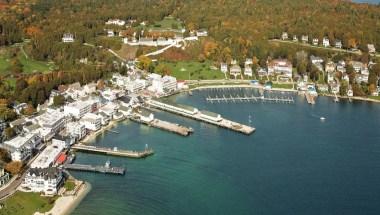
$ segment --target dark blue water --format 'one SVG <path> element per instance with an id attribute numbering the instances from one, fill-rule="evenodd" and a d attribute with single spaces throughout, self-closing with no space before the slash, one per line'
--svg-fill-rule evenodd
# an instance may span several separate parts
<path id="1" fill-rule="evenodd" d="M 114 215 L 135 214 L 185 214 L 193 215 L 202 214 L 261 214 L 265 215 L 280 214 L 380 214 L 380 105 L 361 102 L 350 103 L 346 102 L 334 103 L 331 98 L 319 97 L 316 106 L 309 106 L 304 99 L 299 97 L 295 104 L 270 104 L 266 103 L 248 104 L 206 104 L 204 97 L 210 92 L 206 91 L 197 91 L 194 96 L 180 95 L 174 98 L 178 103 L 188 104 L 220 113 L 227 118 L 247 124 L 249 114 L 257 130 L 255 134 L 247 136 L 162 112 L 156 113 L 156 117 L 193 127 L 196 133 L 186 138 L 130 122 L 120 123 L 116 129 L 120 134 L 108 133 L 98 138 L 94 144 L 130 149 L 143 149 L 146 143 L 156 151 L 155 155 L 143 160 L 109 157 L 98 155 L 78 154 L 77 163 L 103 164 L 109 158 L 113 165 L 124 166 L 128 169 L 125 176 L 115 176 L 87 173 L 74 173 L 76 177 L 89 181 L 92 185 L 92 190 L 72 214 L 81 215 L 110 214 Z M 324 123 L 319 120 L 321 116 L 328 118 Z"/>
<path id="2" fill-rule="evenodd" d="M 353 2 L 362 3 L 379 4 L 380 2 L 380 0 L 353 0 Z"/>

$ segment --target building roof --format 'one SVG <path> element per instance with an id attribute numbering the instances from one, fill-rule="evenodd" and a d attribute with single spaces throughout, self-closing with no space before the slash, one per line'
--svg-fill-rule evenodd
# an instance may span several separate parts
<path id="1" fill-rule="evenodd" d="M 39 177 L 44 177 L 44 179 L 53 179 L 58 178 L 58 176 L 62 173 L 60 172 L 62 171 L 55 167 L 51 167 L 47 168 L 30 168 L 28 174 L 34 176 L 32 175 Z"/>

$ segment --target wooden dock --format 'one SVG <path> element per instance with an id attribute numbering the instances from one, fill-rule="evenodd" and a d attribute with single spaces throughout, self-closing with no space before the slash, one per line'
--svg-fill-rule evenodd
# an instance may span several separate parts
<path id="1" fill-rule="evenodd" d="M 151 149 L 146 149 L 142 151 L 120 150 L 116 148 L 109 148 L 92 146 L 88 146 L 80 144 L 78 145 L 72 145 L 71 149 L 87 152 L 94 153 L 104 154 L 109 155 L 122 157 L 137 158 L 144 158 L 154 154 L 154 151 Z"/>
<path id="2" fill-rule="evenodd" d="M 147 125 L 148 126 L 154 127 L 162 130 L 167 131 L 180 135 L 185 136 L 189 136 L 193 131 L 193 129 L 173 123 L 157 119 L 153 119 L 152 121 L 147 121 L 141 120 L 139 116 L 138 115 L 134 115 L 136 116 L 130 118 L 130 120 Z"/>
<path id="3" fill-rule="evenodd" d="M 96 166 L 80 164 L 65 164 L 63 167 L 64 169 L 77 171 L 81 171 L 92 172 L 108 174 L 123 175 L 125 174 L 125 168 L 119 167 L 114 167 L 100 166 Z"/>
<path id="4" fill-rule="evenodd" d="M 263 96 L 242 96 L 236 95 L 238 96 L 228 95 L 224 95 L 221 97 L 216 96 L 214 97 L 208 96 L 206 99 L 206 101 L 211 103 L 216 102 L 220 103 L 221 102 L 265 102 L 284 103 L 294 103 L 294 98 L 292 97 L 279 97 L 267 98 Z"/>
<path id="5" fill-rule="evenodd" d="M 150 100 L 146 102 L 150 107 L 170 112 L 179 115 L 189 118 L 204 122 L 221 127 L 228 129 L 248 135 L 252 134 L 256 129 L 252 127 L 235 122 L 223 118 L 218 114 L 210 113 L 206 111 L 200 111 L 197 109 L 192 107 L 187 109 L 171 105 L 154 100 Z"/>

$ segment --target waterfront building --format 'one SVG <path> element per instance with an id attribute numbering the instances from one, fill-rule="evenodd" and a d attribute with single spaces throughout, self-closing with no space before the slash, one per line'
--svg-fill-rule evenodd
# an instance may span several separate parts
<path id="1" fill-rule="evenodd" d="M 6 184 L 9 180 L 9 174 L 7 172 L 6 173 L 2 164 L 0 164 L 0 187 L 1 187 Z"/>
<path id="2" fill-rule="evenodd" d="M 81 124 L 78 122 L 68 122 L 66 126 L 66 131 L 70 136 L 74 137 L 78 140 L 80 140 L 86 136 L 86 130 L 85 125 Z"/>
<path id="3" fill-rule="evenodd" d="M 323 46 L 326 47 L 330 47 L 330 42 L 328 38 L 326 37 L 324 37 L 322 43 Z"/>
<path id="4" fill-rule="evenodd" d="M 287 32 L 283 32 L 281 36 L 281 39 L 284 40 L 288 40 L 288 33 Z"/>
<path id="5" fill-rule="evenodd" d="M 14 161 L 19 161 L 23 162 L 30 158 L 32 154 L 34 149 L 35 149 L 39 146 L 41 142 L 41 138 L 37 134 L 33 133 L 27 133 L 29 134 L 25 134 L 19 135 L 12 139 L 4 142 L 3 147 L 4 148 L 10 151 L 11 155 L 11 159 Z"/>
<path id="6" fill-rule="evenodd" d="M 221 72 L 226 73 L 228 72 L 228 67 L 227 63 L 221 63 L 221 67 L 220 68 Z"/>
<path id="7" fill-rule="evenodd" d="M 267 70 L 265 68 L 259 67 L 258 69 L 257 67 L 257 72 L 259 77 L 261 78 L 268 75 Z"/>
<path id="8" fill-rule="evenodd" d="M 235 80 L 237 76 L 241 75 L 241 67 L 238 65 L 237 64 L 233 65 L 230 69 L 230 75 L 233 75 L 235 78 Z"/>
<path id="9" fill-rule="evenodd" d="M 303 43 L 308 43 L 309 42 L 309 38 L 308 35 L 302 35 L 301 39 Z"/>
<path id="10" fill-rule="evenodd" d="M 66 120 L 65 118 L 65 114 L 64 113 L 57 110 L 51 109 L 47 109 L 47 111 L 41 115 L 35 117 L 33 121 L 37 124 L 41 126 L 40 130 L 44 130 L 46 134 L 47 135 L 44 135 L 43 139 L 45 142 L 50 140 L 53 136 L 63 128 Z"/>
<path id="11" fill-rule="evenodd" d="M 125 85 L 125 89 L 129 91 L 128 92 L 132 93 L 136 93 L 144 89 L 147 85 L 147 81 L 142 79 L 138 79 L 134 80 L 129 79 L 129 81 L 127 81 Z"/>
<path id="12" fill-rule="evenodd" d="M 251 77 L 252 77 L 253 74 L 252 69 L 250 65 L 245 65 L 244 71 L 244 75 Z"/>
<path id="13" fill-rule="evenodd" d="M 59 188 L 63 185 L 64 179 L 63 175 L 62 170 L 59 169 L 55 167 L 49 167 L 47 168 L 30 168 L 25 177 L 24 181 L 21 186 L 25 189 L 27 189 L 33 192 L 43 193 L 46 195 L 56 195 L 58 192 Z"/>
<path id="14" fill-rule="evenodd" d="M 349 85 L 348 88 L 347 92 L 347 96 L 352 97 L 353 95 L 352 85 Z"/>
<path id="15" fill-rule="evenodd" d="M 246 58 L 245 63 L 245 65 L 252 65 L 253 63 L 253 62 L 252 58 Z"/>
<path id="16" fill-rule="evenodd" d="M 74 42 L 74 35 L 70 33 L 65 33 L 62 38 L 62 42 L 66 43 L 70 43 Z"/>
<path id="17" fill-rule="evenodd" d="M 101 117 L 95 114 L 91 113 L 86 113 L 79 122 L 84 125 L 86 129 L 92 131 L 96 131 L 100 129 L 101 127 Z"/>
<path id="18" fill-rule="evenodd" d="M 153 121 L 154 119 L 154 115 L 153 113 L 143 112 L 140 114 L 140 120 L 142 120 L 144 122 L 149 123 Z"/>
<path id="19" fill-rule="evenodd" d="M 367 45 L 368 51 L 370 54 L 375 54 L 376 53 L 376 49 L 374 45 L 375 44 L 369 44 Z"/>
<path id="20" fill-rule="evenodd" d="M 275 59 L 277 60 L 273 60 L 268 63 L 268 75 L 284 75 L 290 77 L 288 78 L 292 78 L 292 63 L 289 61 L 285 59 Z"/>
<path id="21" fill-rule="evenodd" d="M 173 92 L 177 90 L 177 81 L 175 77 L 169 76 L 168 76 L 161 77 L 155 77 L 152 81 L 152 86 L 148 89 L 158 94 L 162 94 L 169 93 Z"/>
<path id="22" fill-rule="evenodd" d="M 223 119 L 220 114 L 215 113 L 203 110 L 199 113 L 201 113 L 200 116 L 200 117 L 204 119 L 216 122 L 219 122 L 223 120 Z"/>
<path id="23" fill-rule="evenodd" d="M 328 61 L 325 66 L 325 70 L 328 74 L 329 73 L 335 72 L 336 66 L 334 62 L 330 61 Z"/>
<path id="24" fill-rule="evenodd" d="M 58 157 L 61 151 L 62 152 L 64 150 L 65 146 L 64 144 L 58 143 L 55 141 L 54 140 L 56 138 L 53 138 L 53 140 L 52 144 L 48 145 L 38 156 L 32 163 L 31 166 L 31 168 L 47 168 L 52 166 Z"/>
<path id="25" fill-rule="evenodd" d="M 73 116 L 74 118 L 79 119 L 83 117 L 86 113 L 90 113 L 92 109 L 92 105 L 90 102 L 82 101 L 75 101 L 77 102 L 70 103 L 64 106 L 64 114 L 67 115 Z"/>
<path id="26" fill-rule="evenodd" d="M 52 140 L 52 144 L 55 145 L 60 146 L 58 147 L 63 147 L 64 149 L 68 149 L 69 147 L 75 143 L 75 138 L 71 136 L 66 134 L 65 135 L 57 134 Z"/>
<path id="27" fill-rule="evenodd" d="M 114 115 L 117 111 L 119 109 L 119 105 L 110 102 L 103 106 L 104 107 L 99 108 L 99 113 L 103 113 L 105 114 L 112 119 Z"/>

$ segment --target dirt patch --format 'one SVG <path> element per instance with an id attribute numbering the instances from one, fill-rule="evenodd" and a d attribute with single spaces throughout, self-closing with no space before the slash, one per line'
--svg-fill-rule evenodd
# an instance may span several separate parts
<path id="1" fill-rule="evenodd" d="M 118 54 L 123 58 L 128 60 L 132 60 L 136 58 L 136 53 L 138 49 L 138 46 L 132 46 L 124 44 L 123 44 L 121 49 L 115 52 Z"/>

